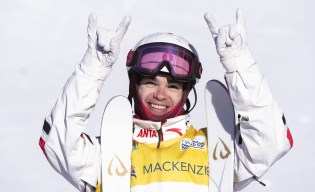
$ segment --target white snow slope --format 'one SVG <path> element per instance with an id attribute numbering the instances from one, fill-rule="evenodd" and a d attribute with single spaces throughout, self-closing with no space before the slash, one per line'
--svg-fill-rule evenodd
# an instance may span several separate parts
<path id="1" fill-rule="evenodd" d="M 311 74 L 314 70 L 314 47 L 315 21 L 314 2 L 309 0 L 263 0 L 251 1 L 241 0 L 237 1 L 227 0 L 213 1 L 197 0 L 193 1 L 183 0 L 98 0 L 91 1 L 58 0 L 12 0 L 0 2 L 0 87 L 1 91 L 0 126 L 1 131 L 0 148 L 0 191 L 5 192 L 19 191 L 28 192 L 46 191 L 44 192 L 77 191 L 73 187 L 52 169 L 42 153 L 38 144 L 44 118 L 54 104 L 65 82 L 85 53 L 87 43 L 86 30 L 88 14 L 93 11 L 98 14 L 100 25 L 115 30 L 124 15 L 131 15 L 133 19 L 122 45 L 120 58 L 115 65 L 112 73 L 105 84 L 99 102 L 90 122 L 88 133 L 94 135 L 99 133 L 102 111 L 109 98 L 118 94 L 127 95 L 128 81 L 125 66 L 126 55 L 136 42 L 145 35 L 156 32 L 172 32 L 185 37 L 193 43 L 199 52 L 204 69 L 203 77 L 197 86 L 199 102 L 192 114 L 194 124 L 200 127 L 206 125 L 205 117 L 198 115 L 204 113 L 203 88 L 207 80 L 215 78 L 223 81 L 224 71 L 217 56 L 211 35 L 203 18 L 203 14 L 207 11 L 212 13 L 219 25 L 235 22 L 235 8 L 242 8 L 246 16 L 249 45 L 268 81 L 276 97 L 284 111 L 295 141 L 293 149 L 270 170 L 261 180 L 268 184 L 266 188 L 255 182 L 244 190 L 248 192 L 311 191 L 314 185 L 315 159 L 315 148 L 311 140 L 315 135 L 315 129 L 311 127 L 311 121 L 315 114 L 314 81 Z"/>

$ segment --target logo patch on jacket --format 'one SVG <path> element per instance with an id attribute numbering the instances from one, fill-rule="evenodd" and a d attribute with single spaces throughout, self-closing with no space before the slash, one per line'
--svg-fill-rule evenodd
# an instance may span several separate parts
<path id="1" fill-rule="evenodd" d="M 135 166 L 131 166 L 131 176 L 137 178 L 136 173 L 136 171 Z"/>
<path id="2" fill-rule="evenodd" d="M 185 138 L 181 141 L 180 148 L 181 151 L 187 150 L 189 148 L 198 149 L 202 149 L 204 150 L 205 148 L 206 140 L 205 136 L 197 136 L 193 139 L 195 140 L 188 139 L 190 138 Z"/>
<path id="3" fill-rule="evenodd" d="M 134 140 L 132 142 L 132 150 L 137 150 L 140 148 L 138 146 L 138 142 Z"/>
<path id="4" fill-rule="evenodd" d="M 156 130 L 146 129 L 140 129 L 140 131 L 137 135 L 137 137 L 146 138 L 156 138 L 157 136 L 157 132 Z"/>

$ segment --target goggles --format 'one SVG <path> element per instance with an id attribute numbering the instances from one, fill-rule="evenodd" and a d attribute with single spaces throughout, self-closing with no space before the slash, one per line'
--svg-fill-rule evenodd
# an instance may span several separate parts
<path id="1" fill-rule="evenodd" d="M 196 80 L 196 78 L 200 79 L 202 72 L 202 67 L 199 61 L 197 56 L 190 51 L 182 47 L 173 44 L 165 43 L 151 43 L 140 46 L 134 51 L 131 50 L 128 54 L 127 61 L 126 65 L 131 69 L 148 76 L 157 75 L 163 67 L 167 67 L 172 76 L 176 79 L 184 81 Z"/>

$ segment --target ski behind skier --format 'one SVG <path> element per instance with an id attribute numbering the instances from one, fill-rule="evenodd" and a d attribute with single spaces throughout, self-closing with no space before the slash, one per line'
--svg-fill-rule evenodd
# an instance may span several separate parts
<path id="1" fill-rule="evenodd" d="M 132 111 L 130 103 L 128 99 L 122 96 L 116 96 L 109 101 L 106 107 L 103 115 L 101 133 L 101 148 L 102 170 L 102 192 L 121 192 L 130 191 L 130 176 L 131 162 L 130 158 L 132 149 Z"/>
<path id="2" fill-rule="evenodd" d="M 207 126 L 208 145 L 209 165 L 210 169 L 209 182 L 209 192 L 233 192 L 233 185 L 234 163 L 234 143 L 235 121 L 235 117 L 234 108 L 228 93 L 228 91 L 224 84 L 216 80 L 211 80 L 206 84 L 205 91 L 206 110 L 207 118 Z"/>

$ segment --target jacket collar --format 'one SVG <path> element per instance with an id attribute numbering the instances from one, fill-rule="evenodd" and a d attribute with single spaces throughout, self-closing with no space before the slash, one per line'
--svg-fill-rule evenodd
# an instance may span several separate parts
<path id="1" fill-rule="evenodd" d="M 165 120 L 167 121 L 161 122 L 156 122 L 147 120 L 143 120 L 135 118 L 133 120 L 134 126 L 134 130 L 133 139 L 139 142 L 146 143 L 153 143 L 158 142 L 158 135 L 157 131 L 161 129 L 161 131 L 159 131 L 163 133 L 163 140 L 169 140 L 180 136 L 186 133 L 188 127 L 190 116 L 189 114 L 185 114 L 187 115 L 182 115 L 172 118 Z"/>

